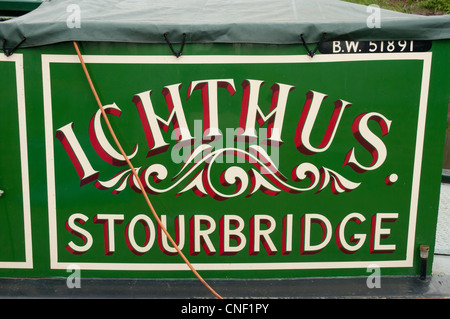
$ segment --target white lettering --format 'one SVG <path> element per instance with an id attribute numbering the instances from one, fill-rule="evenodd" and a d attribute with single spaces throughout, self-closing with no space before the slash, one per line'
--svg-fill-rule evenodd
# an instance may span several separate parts
<path id="1" fill-rule="evenodd" d="M 356 41 L 345 41 L 347 50 L 347 52 L 357 52 L 359 44 L 359 42 L 358 41 L 354 42 Z"/>
<path id="2" fill-rule="evenodd" d="M 194 215 L 191 220 L 190 224 L 191 230 L 191 234 L 190 238 L 191 242 L 191 255 L 196 255 L 200 253 L 200 248 L 202 245 L 207 255 L 213 255 L 216 251 L 213 245 L 209 236 L 216 228 L 216 224 L 213 218 L 209 216 L 205 215 Z M 205 225 L 208 229 L 201 229 L 201 225 Z"/>
<path id="3" fill-rule="evenodd" d="M 338 231 L 337 236 L 338 234 L 337 243 L 339 248 L 343 251 L 347 253 L 353 253 L 362 247 L 364 243 L 366 238 L 366 234 L 355 234 L 351 236 L 350 241 L 356 244 L 355 245 L 351 245 L 346 241 L 345 236 L 345 227 L 349 221 L 354 221 L 358 224 L 365 221 L 365 217 L 358 213 L 353 213 L 346 216 L 338 226 Z"/>
<path id="4" fill-rule="evenodd" d="M 341 51 L 340 41 L 333 41 L 333 53 L 340 53 Z"/>
<path id="5" fill-rule="evenodd" d="M 268 215 L 255 215 L 251 218 L 250 225 L 250 255 L 255 255 L 259 254 L 260 250 L 260 242 L 262 242 L 264 247 L 269 255 L 276 254 L 277 250 L 271 238 L 270 239 L 270 234 L 275 230 L 276 226 L 276 221 L 272 216 Z M 261 224 L 266 225 L 266 229 L 261 229 Z"/>
<path id="6" fill-rule="evenodd" d="M 77 213 L 72 214 L 66 222 L 66 229 L 71 233 L 77 236 L 83 240 L 84 244 L 81 246 L 76 244 L 71 240 L 66 247 L 68 251 L 74 254 L 81 254 L 89 250 L 93 243 L 93 238 L 91 234 L 86 230 L 78 226 L 75 222 L 79 222 L 82 226 L 89 218 L 83 214 Z"/>
<path id="7" fill-rule="evenodd" d="M 154 242 L 155 238 L 155 229 L 154 225 L 152 221 L 148 215 L 140 214 L 135 216 L 127 226 L 126 229 L 126 234 L 127 244 L 130 250 L 137 255 L 141 255 L 145 253 L 150 250 Z M 138 222 L 140 222 L 144 228 L 145 234 L 144 246 L 141 246 L 136 243 L 135 236 L 135 227 Z"/>
<path id="8" fill-rule="evenodd" d="M 355 154 L 355 148 L 353 148 L 348 152 L 345 160 L 343 166 L 348 165 L 361 174 L 366 171 L 372 171 L 380 167 L 386 159 L 387 155 L 387 150 L 385 145 L 382 140 L 369 129 L 368 124 L 370 120 L 376 121 L 380 125 L 382 132 L 382 137 L 389 133 L 391 121 L 381 114 L 374 112 L 370 113 L 364 113 L 358 116 L 355 120 L 352 127 L 353 133 L 358 142 L 372 155 L 372 162 L 367 166 L 360 164 L 357 160 Z"/>
<path id="9" fill-rule="evenodd" d="M 229 91 L 230 95 L 234 95 L 235 91 L 234 80 L 232 79 L 220 79 L 218 80 L 210 80 L 192 81 L 188 90 L 187 99 L 193 92 L 193 91 L 199 88 L 202 92 L 203 104 L 203 115 L 204 136 L 205 140 L 211 140 L 222 135 L 219 129 L 218 116 L 218 100 L 217 91 L 218 87 L 224 87 Z"/>
<path id="10" fill-rule="evenodd" d="M 104 160 L 112 165 L 121 166 L 127 165 L 124 156 L 113 147 L 106 137 L 101 124 L 102 111 L 98 110 L 94 115 L 91 120 L 89 131 L 89 135 L 93 146 L 99 156 Z M 115 103 L 113 104 L 103 106 L 105 113 L 108 114 L 114 115 L 119 117 L 121 114 L 121 110 Z M 133 153 L 126 156 L 131 160 L 137 154 L 138 150 L 138 146 L 136 145 L 134 146 Z"/>
<path id="11" fill-rule="evenodd" d="M 220 221 L 221 238 L 220 247 L 220 255 L 231 255 L 235 254 L 244 248 L 246 244 L 246 238 L 243 234 L 242 231 L 245 225 L 244 220 L 240 216 L 236 215 L 224 215 Z M 235 239 L 238 244 L 235 246 L 231 246 L 231 239 Z M 234 225 L 235 227 L 234 229 L 230 229 L 230 225 Z"/>
<path id="12" fill-rule="evenodd" d="M 244 94 L 242 102 L 241 117 L 239 127 L 241 132 L 236 139 L 241 140 L 247 140 L 250 142 L 257 138 L 255 128 L 256 120 L 261 127 L 266 122 L 268 122 L 267 137 L 266 144 L 278 146 L 282 144 L 281 135 L 288 95 L 294 88 L 293 86 L 279 83 L 275 83 L 271 88 L 273 92 L 272 97 L 270 112 L 265 116 L 258 104 L 258 102 L 260 89 L 264 82 L 259 80 L 247 80 L 242 83 L 244 90 Z"/>
<path id="13" fill-rule="evenodd" d="M 122 223 L 124 219 L 124 214 L 98 214 L 94 216 L 94 223 L 99 223 L 104 224 L 104 229 L 105 251 L 105 255 L 112 255 L 115 251 L 115 236 L 114 225 Z"/>
<path id="14" fill-rule="evenodd" d="M 335 135 L 344 111 L 348 107 L 352 105 L 348 102 L 339 100 L 334 103 L 335 105 L 332 115 L 322 141 L 318 147 L 311 146 L 310 138 L 313 127 L 316 120 L 323 101 L 328 95 L 313 91 L 309 91 L 306 95 L 306 99 L 304 107 L 298 123 L 295 135 L 295 143 L 298 150 L 305 154 L 310 155 L 321 152 L 325 152 L 331 145 Z"/>
<path id="15" fill-rule="evenodd" d="M 97 179 L 99 175 L 98 171 L 94 170 L 80 144 L 73 131 L 73 121 L 57 130 L 55 135 L 62 144 L 72 163 L 75 168 L 78 175 L 81 181 L 79 186 L 82 186 L 92 181 Z"/>
<path id="16" fill-rule="evenodd" d="M 309 254 L 316 253 L 323 249 L 329 242 L 331 238 L 332 234 L 332 227 L 330 221 L 324 216 L 320 214 L 305 214 L 302 220 L 302 230 L 303 234 L 302 240 L 303 238 L 303 244 L 301 248 L 301 253 L 305 254 Z M 323 234 L 321 243 L 314 245 L 311 244 L 311 223 L 313 222 L 318 223 L 322 228 L 322 234 Z"/>
<path id="17" fill-rule="evenodd" d="M 390 253 L 396 250 L 396 244 L 381 244 L 381 238 L 385 239 L 389 237 L 390 233 L 390 229 L 381 227 L 382 222 L 394 222 L 398 217 L 398 213 L 376 213 L 372 218 L 372 223 L 371 244 L 370 253 Z"/>
<path id="18" fill-rule="evenodd" d="M 156 115 L 151 99 L 151 90 L 140 93 L 134 96 L 132 101 L 136 106 L 138 110 L 146 137 L 149 149 L 147 157 L 166 151 L 170 145 L 164 141 L 159 123 L 161 123 L 164 130 L 167 132 L 171 121 L 177 133 L 177 139 L 182 145 L 193 143 L 193 139 L 189 131 L 186 121 L 179 93 L 181 83 L 167 86 L 163 89 L 162 93 L 165 97 L 169 111 L 169 115 L 167 121 Z"/>

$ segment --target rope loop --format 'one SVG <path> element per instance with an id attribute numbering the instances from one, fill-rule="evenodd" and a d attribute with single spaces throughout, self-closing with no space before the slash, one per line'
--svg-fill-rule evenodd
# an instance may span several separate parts
<path id="1" fill-rule="evenodd" d="M 307 55 L 313 58 L 316 53 L 318 49 L 318 48 L 324 40 L 326 35 L 325 31 L 323 34 L 322 32 L 322 36 L 321 38 L 317 44 L 314 50 L 310 50 L 305 40 L 304 39 L 304 33 L 300 34 L 300 37 L 307 51 Z"/>
<path id="2" fill-rule="evenodd" d="M 23 38 L 15 47 L 11 49 L 7 49 L 6 46 L 7 40 L 5 39 L 3 39 L 3 44 L 2 49 L 4 53 L 7 57 L 11 56 L 14 52 L 16 50 L 20 47 L 20 46 L 26 39 L 24 36 Z"/>
<path id="3" fill-rule="evenodd" d="M 163 35 L 170 49 L 175 57 L 179 58 L 182 54 L 182 53 L 184 46 L 186 37 L 186 33 L 183 33 L 182 36 L 182 41 L 181 46 L 179 50 L 174 50 L 174 49 L 171 43 L 168 38 L 168 34 L 167 32 L 163 34 Z"/>

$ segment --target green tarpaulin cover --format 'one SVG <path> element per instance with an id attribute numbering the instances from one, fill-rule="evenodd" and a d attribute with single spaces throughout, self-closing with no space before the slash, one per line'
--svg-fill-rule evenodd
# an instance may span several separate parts
<path id="1" fill-rule="evenodd" d="M 300 43 L 299 35 L 303 34 L 306 41 L 310 43 L 318 42 L 325 31 L 327 40 L 434 40 L 450 38 L 450 15 L 436 16 L 423 16 L 406 14 L 335 0 L 161 0 L 46 0 L 35 10 L 25 15 L 0 23 L 0 36 L 5 39 L 7 48 L 13 47 L 26 38 L 21 47 L 38 46 L 74 40 L 81 41 L 99 41 L 145 43 L 165 43 L 163 34 L 167 33 L 171 42 L 176 43 L 181 41 L 183 32 L 186 34 L 186 43 L 244 43 L 289 44 Z"/>

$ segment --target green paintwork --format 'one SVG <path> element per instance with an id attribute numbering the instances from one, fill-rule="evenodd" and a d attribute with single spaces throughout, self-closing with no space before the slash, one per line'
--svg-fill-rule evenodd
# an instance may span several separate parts
<path id="1" fill-rule="evenodd" d="M 225 45 L 185 45 L 182 58 L 171 57 L 167 45 L 150 45 L 81 43 L 83 55 L 128 56 L 166 55 L 172 62 L 167 64 L 129 63 L 86 63 L 103 105 L 115 103 L 122 111 L 120 117 L 110 115 L 110 120 L 126 152 L 130 154 L 135 144 L 139 147 L 132 164 L 143 169 L 153 164 L 161 164 L 167 168 L 168 178 L 155 185 L 159 188 L 169 187 L 179 179 L 170 180 L 181 170 L 182 163 L 174 163 L 171 156 L 180 151 L 173 148 L 176 142 L 170 139 L 173 127 L 162 136 L 171 145 L 166 152 L 149 157 L 146 137 L 132 96 L 152 89 L 151 97 L 156 114 L 165 119 L 169 115 L 162 90 L 165 86 L 181 83 L 180 96 L 187 122 L 194 137 L 194 122 L 203 119 L 202 94 L 197 89 L 186 99 L 191 81 L 211 79 L 233 79 L 236 92 L 232 95 L 222 88 L 218 89 L 219 128 L 225 133 L 227 128 L 237 129 L 240 121 L 244 79 L 264 80 L 259 93 L 259 108 L 267 115 L 270 109 L 273 83 L 282 83 L 296 87 L 289 93 L 283 127 L 278 169 L 286 178 L 286 185 L 307 187 L 309 181 L 296 182 L 291 179 L 292 169 L 304 162 L 333 170 L 350 181 L 361 184 L 351 191 L 333 195 L 330 184 L 318 193 L 319 187 L 297 194 L 282 191 L 276 196 L 269 196 L 260 190 L 247 198 L 248 189 L 240 196 L 220 201 L 209 196 L 199 197 L 191 190 L 175 197 L 188 183 L 198 170 L 169 192 L 149 196 L 158 214 L 167 216 L 169 232 L 174 233 L 174 217 L 185 215 L 185 242 L 183 251 L 205 278 L 260 278 L 315 277 L 366 275 L 368 263 L 380 263 L 382 275 L 415 275 L 419 273 L 419 245 L 427 244 L 433 252 L 437 215 L 449 86 L 448 69 L 450 46 L 448 41 L 434 41 L 431 49 L 432 57 L 428 104 L 426 110 L 422 165 L 418 165 L 419 196 L 415 232 L 410 234 L 411 264 L 406 267 L 412 189 L 424 62 L 400 53 L 392 53 L 405 59 L 313 63 L 326 56 L 320 54 L 301 63 L 181 63 L 182 59 L 194 56 L 276 56 L 279 62 L 285 56 L 298 55 L 305 59 L 305 49 L 299 46 Z M 106 181 L 127 167 L 107 164 L 95 151 L 89 137 L 89 122 L 98 109 L 79 62 L 49 63 L 51 98 L 45 96 L 42 55 L 75 55 L 73 45 L 67 44 L 18 50 L 12 57 L 23 55 L 28 166 L 21 167 L 15 69 L 11 61 L 0 60 L 2 74 L 0 131 L 2 140 L 0 147 L 0 189 L 6 191 L 0 199 L 0 277 L 44 277 L 67 276 L 66 265 L 79 264 L 84 277 L 188 278 L 193 276 L 189 270 L 169 270 L 184 264 L 179 256 L 169 256 L 161 252 L 157 234 L 151 249 L 142 255 L 133 254 L 125 242 L 126 226 L 137 214 L 151 215 L 142 195 L 128 186 L 118 194 L 112 194 L 113 188 L 101 190 L 94 186 L 95 180 L 80 187 L 80 179 L 60 141 L 56 137 L 56 130 L 72 122 L 74 132 L 93 168 L 100 172 L 98 180 Z M 306 93 L 311 90 L 326 94 L 312 132 L 311 145 L 319 146 L 334 107 L 333 102 L 341 99 L 352 104 L 344 112 L 330 148 L 325 152 L 307 156 L 295 147 L 295 133 L 306 98 Z M 371 120 L 368 128 L 381 139 L 387 150 L 387 158 L 379 168 L 360 174 L 344 163 L 347 153 L 354 147 L 358 162 L 369 165 L 372 158 L 356 139 L 351 129 L 356 117 L 367 112 L 379 112 L 392 122 L 389 133 L 381 137 L 381 127 Z M 332 225 L 332 237 L 324 249 L 314 254 L 300 254 L 300 222 L 302 215 L 315 213 L 324 215 Z M 238 215 L 246 222 L 242 233 L 247 238 L 246 246 L 235 255 L 220 255 L 220 218 L 225 215 Z M 196 255 L 190 254 L 189 223 L 192 215 L 208 215 L 214 219 L 217 228 L 209 237 L 217 252 L 209 257 L 203 249 Z M 276 229 L 269 235 L 278 251 L 270 256 L 262 245 L 259 254 L 250 254 L 250 223 L 253 215 L 270 215 L 276 222 Z M 337 247 L 334 231 L 343 218 L 354 211 L 362 214 L 366 220 L 360 224 L 349 222 L 346 229 L 347 241 L 352 234 L 367 234 L 364 245 L 353 254 L 345 254 Z M 380 239 L 383 245 L 395 245 L 394 252 L 370 254 L 371 217 L 378 213 L 398 213 L 396 221 L 384 221 L 381 227 L 390 229 L 389 237 Z M 70 241 L 83 246 L 83 241 L 65 228 L 66 221 L 74 213 L 81 213 L 89 218 L 83 226 L 93 237 L 92 247 L 84 254 L 72 254 L 65 247 Z M 115 225 L 115 252 L 105 256 L 104 224 L 93 222 L 95 214 L 124 214 L 123 222 Z M 211 181 L 218 190 L 231 195 L 236 186 L 222 186 L 219 181 L 221 173 L 232 165 L 248 170 L 255 167 L 248 163 L 237 163 L 234 156 L 234 164 L 220 163 L 212 165 Z M 287 255 L 282 254 L 283 216 L 293 214 L 292 251 Z M 30 234 L 26 231 L 22 184 L 24 169 L 28 171 L 30 202 Z M 5 262 L 23 263 L 26 259 L 26 236 L 32 240 L 31 270 L 9 265 Z M 55 211 L 49 203 L 49 169 L 55 172 Z M 311 244 L 318 244 L 322 239 L 319 224 L 312 223 Z M 138 223 L 136 227 L 136 243 L 143 246 L 145 229 Z M 395 172 L 399 180 L 392 185 L 385 184 L 385 178 Z M 48 158 L 49 139 L 53 143 L 54 162 Z M 44 114 L 45 102 L 51 100 L 51 116 Z M 263 269 L 273 263 L 280 264 L 282 269 Z M 222 264 L 222 269 L 210 270 L 209 265 Z M 239 264 L 246 264 L 247 269 L 232 269 Z M 51 254 L 56 257 L 57 264 L 51 265 Z M 383 57 L 378 52 L 369 59 Z M 217 151 L 222 145 L 212 143 Z M 289 262 L 300 265 L 291 268 Z"/>

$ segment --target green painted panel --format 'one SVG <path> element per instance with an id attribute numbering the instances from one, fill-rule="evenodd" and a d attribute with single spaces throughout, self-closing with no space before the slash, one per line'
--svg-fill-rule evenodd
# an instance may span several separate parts
<path id="1" fill-rule="evenodd" d="M 19 268 L 30 267 L 31 263 L 30 228 L 29 188 L 28 179 L 25 109 L 23 92 L 24 86 L 22 68 L 22 58 L 20 54 L 10 59 L 0 58 L 1 83 L 2 91 L 8 94 L 2 94 L 2 104 L 0 120 L 0 135 L 2 139 L 0 146 L 0 164 L 2 168 L 0 174 L 0 188 L 1 192 L 0 203 L 0 241 L 2 245 L 2 252 L 0 256 L 0 267 L 15 267 Z"/>
<path id="2" fill-rule="evenodd" d="M 427 244 L 433 249 L 436 223 L 448 94 L 448 42 L 435 42 L 429 52 L 358 54 L 319 54 L 312 58 L 303 54 L 297 46 L 215 45 L 188 45 L 179 59 L 168 54 L 168 47 L 160 45 L 83 44 L 82 49 L 88 69 L 117 136 L 133 163 L 157 212 L 163 219 L 185 254 L 204 277 L 248 278 L 364 275 L 371 264 L 379 265 L 385 275 L 411 275 L 419 273 L 418 245 Z M 33 245 L 33 269 L 23 270 L 6 267 L 0 270 L 1 276 L 65 276 L 68 265 L 79 265 L 84 276 L 97 277 L 192 278 L 192 274 L 161 232 L 105 125 L 72 46 L 66 44 L 18 51 L 13 57 L 23 57 L 29 162 L 32 235 L 26 232 Z M 12 161 L 19 165 L 18 145 L 10 137 L 5 147 L 12 148 L 15 160 L 2 157 L 2 176 L 11 174 L 3 163 Z M 16 105 L 13 90 L 2 88 L 2 95 Z M 1 247 L 1 259 L 13 254 L 11 248 Z M 17 116 L 8 129 L 18 134 Z M 24 254 L 23 244 L 13 252 Z M 16 238 L 6 237 L 6 241 L 16 244 Z M 6 231 L 19 235 L 11 225 Z M 13 207 L 23 210 L 22 201 Z"/>

